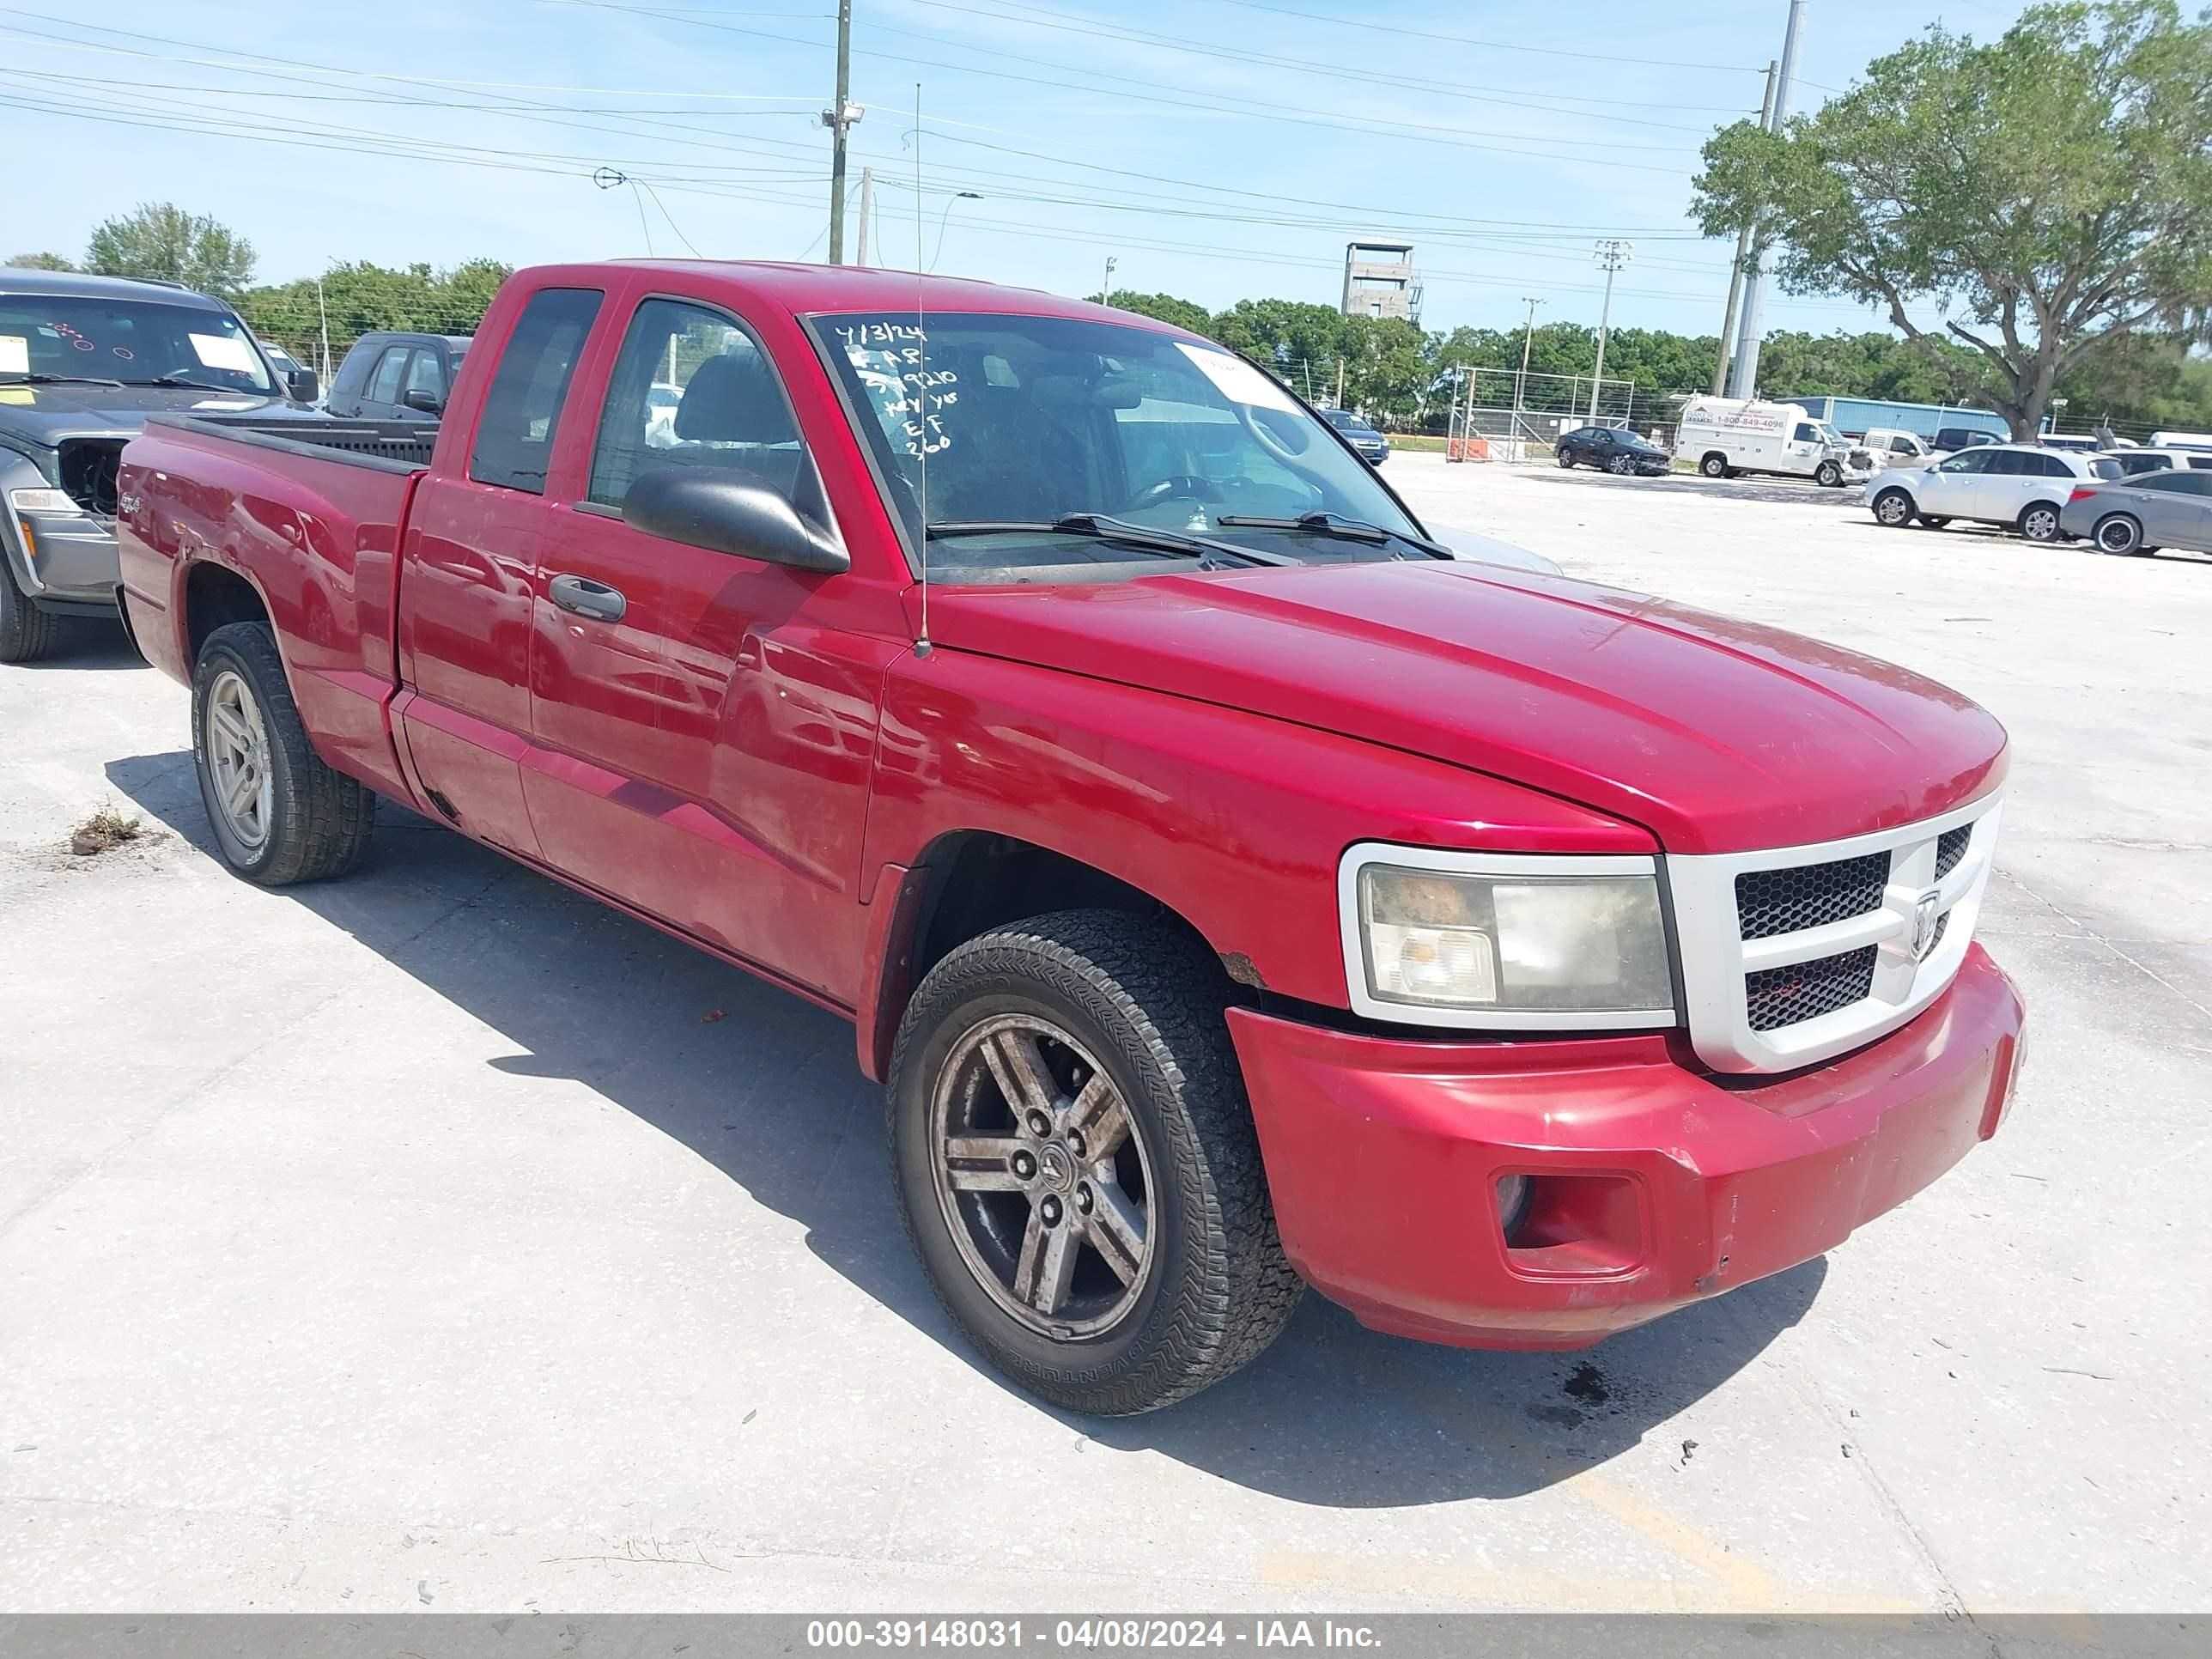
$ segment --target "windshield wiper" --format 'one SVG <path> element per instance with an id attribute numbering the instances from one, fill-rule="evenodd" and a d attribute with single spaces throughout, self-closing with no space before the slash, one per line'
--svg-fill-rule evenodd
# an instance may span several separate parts
<path id="1" fill-rule="evenodd" d="M 247 395 L 261 395 L 248 389 L 198 381 L 174 374 L 164 374 L 145 380 L 133 381 L 127 384 Z"/>
<path id="2" fill-rule="evenodd" d="M 1454 557 L 1448 550 L 1431 541 L 1362 520 L 1352 520 L 1329 512 L 1315 512 L 1292 518 L 1224 514 L 1215 521 L 1223 526 L 1271 529 L 1319 535 L 1381 546 L 1395 539 L 1419 550 L 1428 556 L 1446 559 Z"/>
<path id="3" fill-rule="evenodd" d="M 120 387 L 125 382 L 109 378 L 35 373 L 22 373 L 7 380 L 4 384 L 51 385 L 55 384 L 82 384 Z"/>
<path id="4" fill-rule="evenodd" d="M 1295 558 L 1177 532 L 1141 526 L 1103 514 L 1085 512 L 1067 514 L 1049 521 L 943 521 L 926 526 L 930 539 L 1000 533 L 1057 533 L 1087 537 L 1135 550 L 1170 556 L 1192 556 L 1210 566 L 1224 559 L 1247 565 L 1288 565 L 1298 562 Z"/>

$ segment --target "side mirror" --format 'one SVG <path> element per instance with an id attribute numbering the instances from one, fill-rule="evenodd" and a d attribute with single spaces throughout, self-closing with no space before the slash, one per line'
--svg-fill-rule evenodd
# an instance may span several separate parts
<path id="1" fill-rule="evenodd" d="M 734 471 L 661 467 L 642 472 L 630 486 L 622 508 L 624 521 L 642 532 L 708 550 L 823 574 L 841 573 L 850 568 L 849 556 L 842 547 L 805 523 L 787 499 Z"/>
<path id="2" fill-rule="evenodd" d="M 419 388 L 410 388 L 403 393 L 401 401 L 405 407 L 423 413 L 434 416 L 442 414 L 443 400 L 432 392 Z"/>
<path id="3" fill-rule="evenodd" d="M 292 400 L 305 404 L 313 404 L 320 395 L 319 378 L 313 369 L 297 368 L 289 372 L 285 378 L 286 391 Z"/>

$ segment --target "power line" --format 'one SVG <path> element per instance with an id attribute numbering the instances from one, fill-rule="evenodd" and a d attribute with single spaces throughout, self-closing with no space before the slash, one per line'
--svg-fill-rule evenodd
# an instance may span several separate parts
<path id="1" fill-rule="evenodd" d="M 1237 6 L 1245 9 L 1297 18 L 1306 21 L 1413 37 L 1488 49 L 1640 66 L 1698 70 L 1723 72 L 1763 73 L 1763 69 L 1746 65 L 1621 56 L 1530 46 L 1523 43 L 1483 39 L 1379 22 L 1364 14 L 1356 17 L 1333 16 L 1249 0 L 1217 0 L 1217 3 Z"/>

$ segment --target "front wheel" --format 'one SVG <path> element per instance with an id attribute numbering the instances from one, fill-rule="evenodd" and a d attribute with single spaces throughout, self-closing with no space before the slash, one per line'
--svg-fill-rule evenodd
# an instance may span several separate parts
<path id="1" fill-rule="evenodd" d="M 2099 520 L 2093 529 L 2093 540 L 2101 552 L 2117 556 L 2132 556 L 2142 551 L 2142 526 L 2132 515 L 2122 513 L 2109 514 Z"/>
<path id="2" fill-rule="evenodd" d="M 1891 489 L 1878 495 L 1872 505 L 1873 513 L 1878 522 L 1887 527 L 1899 528 L 1906 526 L 1914 517 L 1913 503 L 1909 495 L 1902 489 Z"/>
<path id="3" fill-rule="evenodd" d="M 1239 1070 L 1226 1032 L 1219 969 L 1186 938 L 1163 924 L 1117 913 L 1075 910 L 1010 925 L 957 946 L 927 975 L 901 1021 L 886 1101 L 896 1192 L 906 1228 L 945 1309 L 998 1368 L 1047 1401 L 1082 1412 L 1118 1416 L 1165 1407 L 1222 1379 L 1261 1352 L 1285 1325 L 1304 1288 L 1282 1252 Z"/>
<path id="4" fill-rule="evenodd" d="M 57 642 L 62 624 L 59 617 L 38 608 L 19 588 L 4 556 L 0 554 L 0 663 L 20 664 L 39 660 L 50 654 Z"/>
<path id="5" fill-rule="evenodd" d="M 210 635 L 197 660 L 193 682 L 194 760 L 204 805 L 222 858 L 234 872 L 264 886 L 279 886 L 344 874 L 358 864 L 373 830 L 374 796 L 361 784 L 329 767 L 314 751 L 295 704 L 271 630 L 264 623 L 240 623 L 221 627 Z"/>
<path id="6" fill-rule="evenodd" d="M 1608 470 L 1613 475 L 1623 477 L 1630 476 L 1634 470 L 1634 461 L 1630 456 L 1618 454 L 1608 462 Z"/>
<path id="7" fill-rule="evenodd" d="M 1575 464 L 1573 455 L 1562 449 L 1557 453 L 1558 465 L 1563 469 L 1571 470 Z"/>
<path id="8" fill-rule="evenodd" d="M 1817 483 L 1823 487 L 1832 488 L 1840 486 L 1843 481 L 1843 474 L 1840 467 L 1834 461 L 1823 461 L 1816 469 L 1814 477 Z"/>

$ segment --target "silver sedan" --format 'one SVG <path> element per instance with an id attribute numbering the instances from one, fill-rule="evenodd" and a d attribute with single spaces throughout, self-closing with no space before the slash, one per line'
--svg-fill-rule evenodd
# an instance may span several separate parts
<path id="1" fill-rule="evenodd" d="M 2190 468 L 2140 474 L 2120 483 L 2087 480 L 2076 485 L 2061 511 L 2060 529 L 2064 534 L 2087 540 L 2102 552 L 2115 555 L 2148 555 L 2164 548 L 2212 552 L 2212 470 Z"/>

